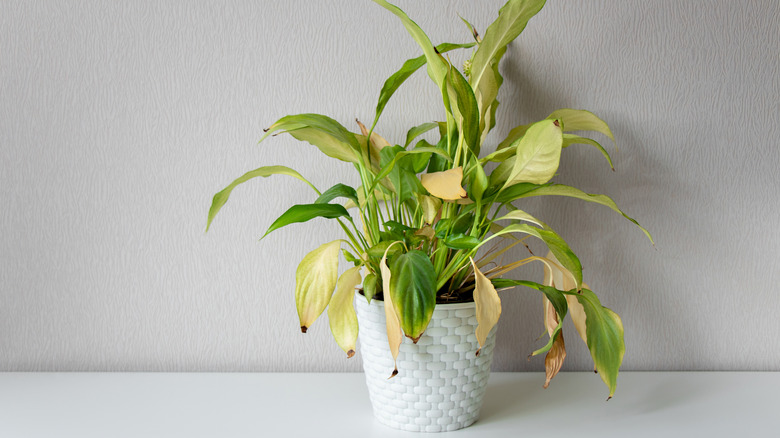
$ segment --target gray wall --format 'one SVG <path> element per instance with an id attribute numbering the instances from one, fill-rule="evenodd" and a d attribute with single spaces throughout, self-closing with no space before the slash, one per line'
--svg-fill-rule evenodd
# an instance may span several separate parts
<path id="1" fill-rule="evenodd" d="M 358 182 L 350 166 L 322 159 L 313 148 L 283 135 L 257 146 L 262 130 L 284 114 L 320 111 L 355 129 L 354 118 L 370 121 L 381 82 L 408 58 L 419 54 L 396 18 L 369 1 L 179 2 L 1 1 L 0 11 L 0 370 L 82 370 L 357 371 L 361 358 L 346 360 L 321 319 L 306 336 L 299 333 L 293 299 L 295 267 L 302 256 L 321 242 L 339 237 L 338 228 L 327 222 L 288 227 L 257 242 L 269 224 L 292 203 L 312 202 L 309 187 L 283 176 L 256 181 L 236 191 L 207 236 L 203 232 L 212 195 L 246 170 L 271 163 L 292 166 L 324 189 L 337 181 Z M 526 208 L 559 231 L 583 260 L 586 282 L 624 319 L 626 334 L 625 370 L 779 370 L 780 234 L 777 230 L 780 151 L 780 4 L 776 1 L 577 1 L 551 0 L 505 56 L 499 125 L 490 141 L 495 145 L 513 126 L 539 119 L 560 107 L 589 108 L 610 122 L 618 142 L 613 173 L 596 150 L 582 146 L 566 149 L 558 181 L 608 195 L 656 236 L 654 248 L 636 228 L 608 209 L 574 200 L 533 201 Z M 543 328 L 538 294 L 519 290 L 505 293 L 494 370 L 542 370 L 544 359 L 526 360 Z M 399 2 L 436 42 L 470 40 L 457 12 L 483 29 L 492 21 L 503 1 L 407 1 Z M 398 143 L 409 126 L 441 117 L 436 89 L 420 74 L 390 102 L 378 130 Z M 568 371 L 590 368 L 587 349 L 568 331 Z M 522 273 L 542 278 L 538 267 Z"/>

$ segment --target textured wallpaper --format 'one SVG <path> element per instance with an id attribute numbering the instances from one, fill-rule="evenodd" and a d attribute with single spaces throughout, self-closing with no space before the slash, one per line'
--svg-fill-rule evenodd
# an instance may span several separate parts
<path id="1" fill-rule="evenodd" d="M 332 339 L 324 316 L 304 335 L 299 332 L 293 297 L 295 269 L 301 257 L 319 244 L 339 237 L 339 228 L 326 220 L 291 226 L 258 240 L 270 223 L 290 205 L 314 200 L 307 185 L 282 176 L 254 181 L 237 188 L 207 234 L 203 234 L 212 195 L 247 170 L 272 163 L 291 166 L 322 188 L 340 181 L 358 185 L 353 168 L 323 159 L 314 148 L 282 135 L 257 145 L 263 129 L 285 114 L 322 112 L 355 130 L 354 120 L 371 121 L 382 81 L 419 51 L 396 18 L 370 1 L 138 1 L 130 2 L 1 0 L 0 11 L 0 371 L 359 371 L 361 355 L 348 360 Z M 524 208 L 560 232 L 583 261 L 585 280 L 624 320 L 627 349 L 623 370 L 780 370 L 779 295 L 780 222 L 780 4 L 776 1 L 550 1 L 508 51 L 501 66 L 505 79 L 497 127 L 487 142 L 495 146 L 513 126 L 537 120 L 562 107 L 590 109 L 610 123 L 617 141 L 614 173 L 595 149 L 576 145 L 564 151 L 558 181 L 610 197 L 654 234 L 656 246 L 612 210 L 572 199 L 531 200 Z M 501 293 L 505 311 L 499 324 L 494 371 L 543 370 L 543 358 L 525 359 L 544 342 L 540 295 L 520 289 Z M 469 42 L 470 36 L 457 13 L 484 31 L 503 1 L 398 1 L 435 41 Z M 391 100 L 376 130 L 393 142 L 400 142 L 409 126 L 441 118 L 436 89 L 421 71 Z M 568 328 L 566 371 L 592 367 L 586 348 Z M 537 267 L 518 273 L 542 277 Z"/>

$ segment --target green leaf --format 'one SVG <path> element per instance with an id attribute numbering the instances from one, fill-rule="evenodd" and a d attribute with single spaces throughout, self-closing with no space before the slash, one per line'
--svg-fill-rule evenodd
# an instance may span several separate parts
<path id="1" fill-rule="evenodd" d="M 597 148 L 607 160 L 612 170 L 614 170 L 614 166 L 610 156 L 607 152 L 599 143 L 592 139 L 579 136 L 571 134 L 563 134 L 563 149 L 573 144 L 585 144 L 593 146 Z"/>
<path id="2" fill-rule="evenodd" d="M 542 0 L 509 0 L 499 11 L 499 16 L 486 30 L 482 40 L 473 58 L 470 82 L 474 89 L 478 89 L 484 76 L 491 68 L 491 61 L 512 41 L 522 32 L 530 18 L 540 11 L 546 1 Z"/>
<path id="3" fill-rule="evenodd" d="M 260 143 L 270 135 L 279 132 L 286 132 L 301 141 L 305 141 L 317 147 L 326 155 L 347 162 L 358 163 L 360 159 L 360 145 L 355 135 L 331 118 L 317 114 L 286 115 L 266 130 L 266 134 L 261 138 Z"/>
<path id="4" fill-rule="evenodd" d="M 377 277 L 374 273 L 369 273 L 364 277 L 363 282 L 363 293 L 369 304 L 373 298 L 376 294 L 378 281 L 377 282 Z"/>
<path id="5" fill-rule="evenodd" d="M 373 185 L 369 191 L 370 194 L 374 190 L 381 180 L 389 175 L 395 167 L 399 160 L 408 155 L 415 154 L 421 154 L 432 153 L 442 157 L 451 163 L 452 159 L 447 154 L 437 147 L 418 147 L 414 149 L 406 151 L 407 150 L 400 151 L 396 153 L 390 162 L 383 166 L 381 170 L 374 179 Z M 389 148 L 383 148 L 383 150 Z"/>
<path id="6" fill-rule="evenodd" d="M 319 196 L 315 202 L 315 204 L 327 204 L 332 200 L 338 197 L 343 197 L 351 200 L 357 204 L 358 202 L 358 197 L 357 193 L 355 189 L 349 186 L 340 183 L 336 184 L 324 192 Z"/>
<path id="7" fill-rule="evenodd" d="M 328 307 L 328 316 L 331 332 L 338 345 L 342 348 L 349 358 L 353 357 L 355 353 L 355 349 L 358 333 L 358 321 L 353 303 L 355 295 L 355 288 L 361 281 L 360 266 L 356 266 L 345 271 L 338 280 L 335 292 L 331 298 Z"/>
<path id="8" fill-rule="evenodd" d="M 208 216 L 206 231 L 207 232 L 213 219 L 227 201 L 233 189 L 237 186 L 253 178 L 260 177 L 266 177 L 277 174 L 292 176 L 306 183 L 319 194 L 319 192 L 314 185 L 307 180 L 296 171 L 288 167 L 282 166 L 264 166 L 246 173 L 235 180 L 223 190 L 214 195 Z"/>
<path id="9" fill-rule="evenodd" d="M 508 203 L 521 197 L 527 193 L 537 189 L 546 185 L 541 185 L 529 183 L 519 183 L 508 187 L 505 187 L 498 195 L 495 201 L 502 204 L 504 203 Z"/>
<path id="10" fill-rule="evenodd" d="M 466 25 L 472 34 L 472 35 L 475 40 L 476 41 L 480 43 L 481 39 L 478 32 L 474 26 L 467 20 L 463 17 L 458 14 L 460 18 Z"/>
<path id="11" fill-rule="evenodd" d="M 503 289 L 516 286 L 525 286 L 542 292 L 552 304 L 558 316 L 558 323 L 551 334 L 547 343 L 541 348 L 533 352 L 530 356 L 535 356 L 549 351 L 553 345 L 562 328 L 562 323 L 568 311 L 568 304 L 564 292 L 552 287 L 529 281 L 522 280 L 500 279 L 492 279 L 493 286 L 498 289 Z"/>
<path id="12" fill-rule="evenodd" d="M 414 73 L 421 67 L 426 64 L 426 54 L 421 56 L 407 60 L 400 69 L 390 76 L 385 82 L 381 90 L 376 109 L 376 114 L 373 124 L 375 125 L 380 117 L 387 103 L 400 86 Z M 436 46 L 436 50 L 440 53 L 444 53 L 456 49 L 473 47 L 475 43 L 458 44 L 448 43 L 444 43 Z M 406 146 L 412 142 L 407 141 Z"/>
<path id="13" fill-rule="evenodd" d="M 519 209 L 515 209 L 503 216 L 494 220 L 494 221 L 509 220 L 518 220 L 527 222 L 531 223 L 540 227 L 546 227 L 546 225 L 531 215 Z"/>
<path id="14" fill-rule="evenodd" d="M 539 184 L 544 184 L 552 178 L 557 170 L 559 165 L 562 146 L 562 131 L 554 120 L 545 120 L 533 124 L 522 138 L 517 142 L 515 162 L 504 186 L 508 186 L 521 182 L 529 182 Z"/>
<path id="15" fill-rule="evenodd" d="M 414 154 L 408 158 L 411 165 L 412 171 L 416 174 L 420 173 L 424 171 L 428 165 L 432 154 L 427 152 L 420 154 Z M 415 146 L 415 149 L 425 147 L 435 147 L 423 139 L 418 142 Z"/>
<path id="16" fill-rule="evenodd" d="M 390 279 L 389 290 L 393 304 L 396 310 L 403 332 L 416 343 L 427 327 L 432 315 L 435 306 L 436 296 L 436 273 L 433 265 L 426 254 L 418 250 L 412 250 L 395 258 L 390 269 L 392 275 Z"/>
<path id="17" fill-rule="evenodd" d="M 415 193 L 423 193 L 424 191 L 413 169 L 414 163 L 410 160 L 412 157 L 405 154 L 396 159 L 401 153 L 407 153 L 412 151 L 406 151 L 400 146 L 397 145 L 392 147 L 386 147 L 381 150 L 381 159 L 380 164 L 383 168 L 391 163 L 396 163 L 391 168 L 388 177 L 399 200 L 403 202 L 413 197 Z"/>
<path id="18" fill-rule="evenodd" d="M 480 132 L 479 128 L 480 116 L 478 104 L 473 91 L 470 85 L 458 70 L 454 68 L 450 68 L 446 74 L 447 82 L 452 88 L 454 96 L 449 99 L 451 103 L 455 102 L 455 108 L 453 108 L 453 114 L 459 130 L 462 134 L 466 144 L 475 156 L 479 156 L 480 146 Z"/>
<path id="19" fill-rule="evenodd" d="M 624 330 L 622 322 L 619 316 L 611 310 L 602 306 L 596 295 L 588 289 L 582 289 L 580 293 L 569 291 L 565 293 L 574 296 L 584 308 L 586 316 L 586 322 L 587 344 L 594 362 L 596 369 L 604 382 L 610 390 L 609 397 L 613 396 L 616 388 L 618 372 L 625 353 Z"/>
<path id="20" fill-rule="evenodd" d="M 390 248 L 394 242 L 383 240 L 378 243 L 369 249 L 367 253 L 370 257 L 378 260 L 382 258 L 386 253 L 391 258 L 397 253 L 402 250 L 402 246 L 397 246 Z"/>
<path id="21" fill-rule="evenodd" d="M 561 265 L 570 271 L 574 275 L 576 283 L 576 287 L 581 287 L 582 279 L 582 269 L 580 261 L 567 244 L 558 234 L 548 227 L 541 229 L 525 224 L 512 224 L 497 232 L 481 243 L 480 247 L 492 239 L 508 233 L 520 233 L 532 235 L 542 240 L 556 257 L 560 261 Z"/>
<path id="22" fill-rule="evenodd" d="M 338 272 L 338 254 L 341 242 L 337 240 L 322 245 L 305 256 L 296 270 L 296 289 L 295 293 L 296 305 L 302 332 L 306 333 L 308 329 L 324 310 L 328 304 L 337 282 Z"/>
<path id="23" fill-rule="evenodd" d="M 594 131 L 599 132 L 607 136 L 614 142 L 614 136 L 606 123 L 594 114 L 586 110 L 566 109 L 558 109 L 548 116 L 548 119 L 554 120 L 557 119 L 561 121 L 564 132 L 579 131 Z"/>
<path id="24" fill-rule="evenodd" d="M 468 192 L 470 198 L 477 202 L 481 201 L 484 193 L 488 186 L 488 178 L 483 168 L 476 159 L 472 159 L 472 166 L 469 171 L 469 181 Z"/>
<path id="25" fill-rule="evenodd" d="M 400 19 L 407 30 L 423 51 L 427 64 L 428 73 L 441 91 L 448 69 L 447 63 L 436 50 L 428 37 L 416 23 L 408 17 L 406 13 L 396 6 L 391 4 L 384 0 L 374 0 L 374 2 L 387 9 L 394 14 Z"/>
<path id="26" fill-rule="evenodd" d="M 644 228 L 635 220 L 624 213 L 620 210 L 612 199 L 605 195 L 595 194 L 589 194 L 570 186 L 559 184 L 555 184 L 537 188 L 518 197 L 519 198 L 538 196 L 545 196 L 550 195 L 571 197 L 600 204 L 608 207 L 617 212 L 641 229 L 652 243 L 654 243 L 652 237 L 648 231 Z"/>
<path id="27" fill-rule="evenodd" d="M 404 149 L 408 147 L 412 142 L 416 138 L 421 135 L 433 129 L 438 128 L 438 123 L 434 122 L 429 122 L 413 127 L 407 132 L 406 141 L 404 145 Z"/>
<path id="28" fill-rule="evenodd" d="M 273 231 L 292 223 L 302 223 L 318 217 L 322 217 L 331 219 L 341 217 L 349 217 L 349 214 L 343 206 L 336 204 L 299 204 L 291 207 L 283 214 L 275 220 L 263 236 L 263 238 Z"/>
<path id="29" fill-rule="evenodd" d="M 459 233 L 457 234 L 451 234 L 443 240 L 444 245 L 450 248 L 458 250 L 469 250 L 474 248 L 482 242 L 477 238 L 465 234 Z"/>

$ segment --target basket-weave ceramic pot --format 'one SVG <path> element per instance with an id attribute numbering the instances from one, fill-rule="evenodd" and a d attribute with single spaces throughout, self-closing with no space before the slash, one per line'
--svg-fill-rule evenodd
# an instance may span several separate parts
<path id="1" fill-rule="evenodd" d="M 477 324 L 475 303 L 449 304 L 437 304 L 431 321 L 423 335 L 415 345 L 408 337 L 403 340 L 397 360 L 398 376 L 388 379 L 395 367 L 388 345 L 383 301 L 372 300 L 370 306 L 363 295 L 356 293 L 356 307 L 359 324 L 359 340 L 366 380 L 375 417 L 383 424 L 402 430 L 426 432 L 450 431 L 466 427 L 475 422 L 479 415 L 488 380 L 495 341 L 495 327 L 491 332 L 478 357 L 476 353 L 479 347 L 475 334 Z"/>

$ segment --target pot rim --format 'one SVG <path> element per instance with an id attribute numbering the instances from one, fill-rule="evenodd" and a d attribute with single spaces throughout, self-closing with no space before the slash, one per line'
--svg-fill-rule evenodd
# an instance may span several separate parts
<path id="1" fill-rule="evenodd" d="M 457 303 L 442 303 L 444 304 L 437 303 L 434 308 L 434 310 L 441 308 L 441 309 L 456 310 L 471 308 L 475 307 L 475 301 L 469 301 L 471 302 Z M 355 293 L 359 300 L 366 302 L 365 296 L 361 294 L 362 289 L 356 289 Z M 367 303 L 367 305 L 371 305 L 376 302 L 378 306 L 384 307 L 384 300 L 372 299 L 370 304 Z"/>

